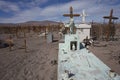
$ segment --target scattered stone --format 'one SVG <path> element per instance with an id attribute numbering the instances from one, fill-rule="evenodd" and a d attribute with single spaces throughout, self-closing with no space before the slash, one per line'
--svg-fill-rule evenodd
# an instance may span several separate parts
<path id="1" fill-rule="evenodd" d="M 57 60 L 52 60 L 51 63 L 52 65 L 56 65 L 57 64 Z"/>

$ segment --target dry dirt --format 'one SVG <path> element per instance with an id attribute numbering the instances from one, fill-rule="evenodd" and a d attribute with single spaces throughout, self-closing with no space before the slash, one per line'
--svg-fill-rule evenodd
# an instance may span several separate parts
<path id="1" fill-rule="evenodd" d="M 23 39 L 15 39 L 15 46 L 13 47 L 13 51 L 9 51 L 9 48 L 6 48 L 0 49 L 0 80 L 57 80 L 57 64 L 51 64 L 51 61 L 56 60 L 57 60 L 58 44 L 58 42 L 48 43 L 46 43 L 46 39 L 43 37 L 38 37 L 38 36 L 34 34 L 34 35 L 27 37 L 27 44 L 28 48 L 27 49 L 27 54 L 24 49 L 20 49 L 23 44 Z"/>
<path id="2" fill-rule="evenodd" d="M 57 80 L 57 64 L 52 64 L 51 61 L 56 60 L 57 60 L 58 52 L 58 41 L 56 41 L 52 43 L 47 43 L 45 38 L 43 37 L 38 37 L 38 35 L 36 34 L 27 34 L 27 51 L 26 53 L 24 49 L 20 49 L 23 45 L 23 39 L 19 39 L 15 38 L 14 40 L 15 44 L 12 51 L 9 51 L 9 48 L 4 48 L 0 49 L 0 80 Z M 120 74 L 120 64 L 118 63 L 119 59 L 115 56 L 113 55 L 117 53 L 118 55 L 120 52 L 120 41 L 116 41 L 114 42 L 101 42 L 98 44 L 107 44 L 107 46 L 97 47 L 94 46 L 90 47 L 90 50 L 106 64 L 111 68 L 116 71 L 116 72 Z M 54 33 L 54 39 L 57 40 L 58 38 L 58 37 L 57 33 Z"/>
<path id="3" fill-rule="evenodd" d="M 98 43 L 98 40 L 96 44 L 95 42 L 95 45 L 90 47 L 90 51 L 91 51 L 101 60 L 108 66 L 113 70 L 120 75 L 120 40 L 116 41 L 108 41 L 110 42 L 103 41 L 99 41 Z"/>

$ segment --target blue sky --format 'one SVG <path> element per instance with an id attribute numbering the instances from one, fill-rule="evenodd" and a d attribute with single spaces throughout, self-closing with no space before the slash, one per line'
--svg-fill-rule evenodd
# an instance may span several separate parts
<path id="1" fill-rule="evenodd" d="M 109 15 L 110 10 L 112 9 L 114 10 L 114 14 L 112 15 L 119 17 L 120 19 L 120 0 L 0 0 L 0 23 L 19 23 L 29 21 L 35 21 L 48 20 L 57 21 L 68 22 L 69 20 L 70 19 L 62 16 L 65 13 L 69 13 L 69 7 L 72 6 L 74 10 L 74 13 L 78 13 L 81 14 L 83 9 L 86 13 L 88 15 L 86 19 L 87 22 L 94 21 L 98 22 L 102 22 L 103 20 L 102 16 Z M 81 22 L 81 17 L 78 17 L 73 19 L 77 22 Z M 118 20 L 119 21 L 120 23 L 120 20 Z"/>

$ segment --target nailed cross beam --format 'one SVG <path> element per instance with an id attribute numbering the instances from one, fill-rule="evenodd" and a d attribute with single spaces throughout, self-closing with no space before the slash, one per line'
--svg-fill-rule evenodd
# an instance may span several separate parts
<path id="1" fill-rule="evenodd" d="M 70 10 L 70 14 L 65 14 L 62 16 L 70 17 L 71 18 L 76 17 L 81 15 L 79 14 L 73 14 L 73 9 L 71 5 Z"/>
<path id="2" fill-rule="evenodd" d="M 110 16 L 106 16 L 102 17 L 105 19 L 109 19 L 109 24 L 113 23 L 112 22 L 112 18 L 114 20 L 118 19 L 118 17 L 114 17 L 113 14 L 113 9 L 111 9 L 110 14 Z"/>
<path id="3" fill-rule="evenodd" d="M 108 41 L 112 34 L 112 37 L 114 37 L 114 33 L 111 33 L 116 31 L 113 31 L 112 26 L 112 18 L 114 20 L 118 19 L 118 17 L 114 17 L 113 14 L 113 9 L 111 9 L 110 14 L 110 16 L 106 16 L 102 17 L 105 19 L 109 19 L 109 21 L 106 32 L 106 41 Z"/>

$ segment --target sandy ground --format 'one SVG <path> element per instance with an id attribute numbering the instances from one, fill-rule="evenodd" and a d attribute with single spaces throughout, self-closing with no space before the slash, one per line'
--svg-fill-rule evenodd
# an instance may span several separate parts
<path id="1" fill-rule="evenodd" d="M 16 45 L 14 46 L 13 51 L 9 51 L 9 48 L 6 48 L 0 49 L 0 80 L 57 80 L 57 64 L 51 64 L 51 61 L 56 60 L 57 60 L 58 44 L 58 42 L 48 43 L 46 43 L 46 41 L 44 37 L 39 37 L 36 35 L 32 35 L 32 37 L 27 37 L 27 43 L 28 49 L 27 47 L 27 52 L 26 54 L 24 49 L 19 49 L 23 44 L 23 40 L 21 39 L 15 39 L 15 41 Z"/>
<path id="2" fill-rule="evenodd" d="M 98 43 L 98 40 L 95 44 L 95 46 L 91 46 L 90 48 L 90 52 L 91 51 L 101 60 L 108 66 L 113 70 L 120 75 L 120 41 L 111 41 L 107 42 L 103 41 L 99 41 Z"/>
<path id="3" fill-rule="evenodd" d="M 46 43 L 46 39 L 43 37 L 38 37 L 38 35 L 36 34 L 27 34 L 27 54 L 24 49 L 20 49 L 23 45 L 23 39 L 18 39 L 16 38 L 14 39 L 15 45 L 13 48 L 13 51 L 9 51 L 9 48 L 6 48 L 0 49 L 0 80 L 57 80 L 57 64 L 52 64 L 51 61 L 56 60 L 57 60 L 58 50 L 58 41 L 56 41 L 52 43 Z M 118 58 L 114 56 L 114 53 L 120 53 L 120 41 L 117 41 L 109 43 L 104 42 L 96 43 L 96 45 L 107 44 L 107 45 L 105 48 L 104 46 L 100 47 L 94 46 L 95 47 L 90 47 L 90 50 L 106 64 L 111 68 L 116 71 L 116 72 L 120 74 L 120 64 L 118 63 L 118 59 L 115 58 Z M 58 38 L 58 36 L 55 32 L 54 37 L 55 35 L 54 39 L 57 40 Z"/>

